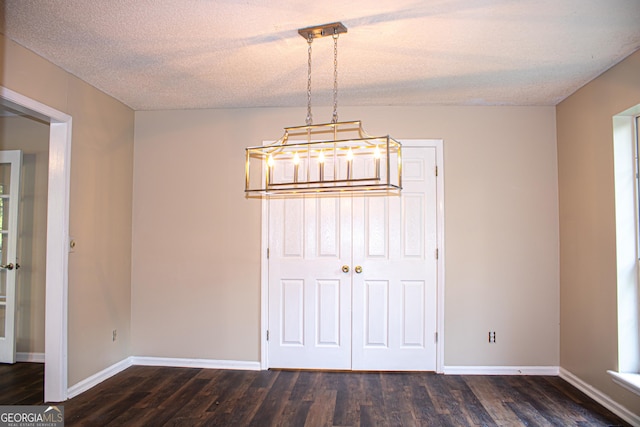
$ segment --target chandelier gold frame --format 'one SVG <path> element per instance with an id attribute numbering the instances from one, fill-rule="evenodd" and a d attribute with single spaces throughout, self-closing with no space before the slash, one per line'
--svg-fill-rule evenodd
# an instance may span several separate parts
<path id="1" fill-rule="evenodd" d="M 371 136 L 364 131 L 360 121 L 338 122 L 337 117 L 337 41 L 339 34 L 347 32 L 346 26 L 339 22 L 300 29 L 299 33 L 309 43 L 308 106 L 306 125 L 286 128 L 282 137 L 270 145 L 246 148 L 245 191 L 248 195 L 291 195 L 311 193 L 366 192 L 397 194 L 402 188 L 401 143 L 389 136 Z M 311 45 L 313 38 L 332 36 L 334 40 L 334 109 L 332 123 L 313 125 L 311 115 Z"/>

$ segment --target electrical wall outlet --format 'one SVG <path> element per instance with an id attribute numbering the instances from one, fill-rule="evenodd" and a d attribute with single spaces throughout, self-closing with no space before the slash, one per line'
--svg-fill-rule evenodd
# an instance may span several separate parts
<path id="1" fill-rule="evenodd" d="M 494 331 L 489 331 L 488 334 L 488 342 L 491 343 L 496 343 L 496 332 Z"/>

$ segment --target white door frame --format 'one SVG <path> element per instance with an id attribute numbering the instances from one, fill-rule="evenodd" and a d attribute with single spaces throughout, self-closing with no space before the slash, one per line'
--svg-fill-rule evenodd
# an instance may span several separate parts
<path id="1" fill-rule="evenodd" d="M 444 269 L 444 253 L 444 189 L 443 158 L 443 140 L 423 139 L 413 139 L 409 140 L 399 140 L 404 147 L 436 147 L 436 163 L 438 170 L 438 179 L 436 180 L 437 238 L 438 257 L 437 262 L 437 326 L 436 361 L 436 373 L 444 373 L 444 297 L 445 286 Z M 261 332 L 260 341 L 261 345 L 260 356 L 261 370 L 269 369 L 267 333 L 269 315 L 268 294 L 268 260 L 267 256 L 269 229 L 268 231 L 269 220 L 268 197 L 262 197 L 261 244 Z"/>
<path id="2" fill-rule="evenodd" d="M 45 359 L 44 402 L 60 402 L 67 399 L 67 375 L 68 367 L 67 358 L 68 258 L 70 169 L 72 117 L 46 105 L 4 87 L 0 86 L 0 97 L 3 104 L 50 123 L 47 216 L 45 331 Z"/>

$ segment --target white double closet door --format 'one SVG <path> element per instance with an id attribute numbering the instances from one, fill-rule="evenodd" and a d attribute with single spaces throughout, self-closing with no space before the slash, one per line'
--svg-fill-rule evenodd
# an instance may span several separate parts
<path id="1" fill-rule="evenodd" d="M 403 189 L 400 196 L 308 196 L 282 199 L 272 198 L 269 202 L 269 256 L 268 265 L 269 331 L 268 352 L 269 368 L 286 368 L 376 370 L 436 370 L 437 271 L 436 250 L 436 147 L 402 147 Z"/>

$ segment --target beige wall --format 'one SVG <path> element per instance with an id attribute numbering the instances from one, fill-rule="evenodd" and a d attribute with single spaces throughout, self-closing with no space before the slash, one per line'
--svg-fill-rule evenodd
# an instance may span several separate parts
<path id="1" fill-rule="evenodd" d="M 361 119 L 369 134 L 390 134 L 397 138 L 442 138 L 444 142 L 446 255 L 445 365 L 494 365 L 559 366 L 559 309 L 558 218 L 555 116 L 554 107 L 459 107 L 381 108 L 340 108 L 342 120 Z M 283 127 L 304 123 L 303 107 L 295 109 L 261 109 L 136 112 L 135 144 L 132 297 L 132 338 L 134 355 L 259 361 L 260 293 L 260 201 L 244 199 L 244 147 L 281 136 Z M 313 111 L 317 122 L 330 117 L 330 110 Z M 497 331 L 497 344 L 487 344 L 487 331 Z"/>
<path id="2" fill-rule="evenodd" d="M 69 255 L 68 366 L 68 384 L 71 386 L 130 355 L 130 322 L 131 222 L 134 113 L 131 109 L 33 53 L 0 35 L 0 84 L 8 88 L 73 116 L 71 166 L 70 233 L 78 242 L 75 252 Z M 118 329 L 118 339 L 112 343 L 112 329 Z"/>
<path id="3" fill-rule="evenodd" d="M 575 93 L 557 106 L 557 125 L 560 209 L 561 321 L 561 366 L 622 404 L 635 413 L 640 415 L 640 398 L 614 384 L 605 370 L 617 368 L 616 247 L 614 199 L 613 142 L 612 116 L 640 103 L 640 50 L 629 57 Z"/>
<path id="4" fill-rule="evenodd" d="M 21 192 L 21 202 L 19 208 L 19 243 L 18 258 L 21 267 L 17 274 L 16 295 L 16 352 L 33 353 L 44 353 L 45 329 L 46 238 L 49 132 L 49 124 L 26 117 L 14 116 L 0 118 L 0 150 L 21 150 L 23 154 Z"/>

